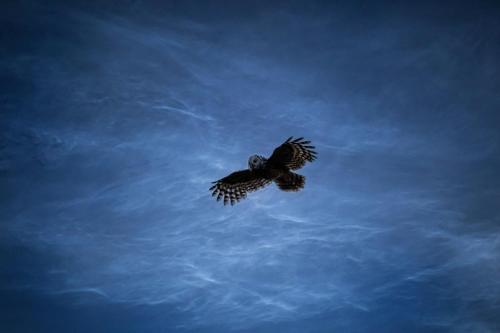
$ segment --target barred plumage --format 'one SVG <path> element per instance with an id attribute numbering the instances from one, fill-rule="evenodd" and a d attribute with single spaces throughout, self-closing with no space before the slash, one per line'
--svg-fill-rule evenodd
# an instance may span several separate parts
<path id="1" fill-rule="evenodd" d="M 209 189 L 212 191 L 212 196 L 216 196 L 218 202 L 219 201 L 224 198 L 224 204 L 231 203 L 231 205 L 246 197 L 248 191 L 249 192 L 254 191 L 269 184 L 272 180 L 264 178 L 260 173 L 250 170 L 242 170 L 233 173 L 217 181 L 213 182 L 214 185 Z"/>
<path id="2" fill-rule="evenodd" d="M 294 140 L 291 136 L 281 145 L 275 149 L 269 159 L 256 155 L 251 156 L 249 160 L 249 169 L 234 172 L 227 176 L 214 182 L 210 190 L 213 196 L 215 196 L 219 202 L 222 198 L 225 206 L 228 202 L 233 205 L 246 197 L 247 193 L 261 188 L 275 181 L 279 188 L 285 191 L 298 191 L 304 187 L 305 183 L 305 177 L 289 171 L 298 169 L 304 166 L 307 161 L 311 162 L 316 159 L 317 154 L 313 149 L 316 147 L 309 145 L 311 141 L 305 141 L 302 137 Z"/>
<path id="3" fill-rule="evenodd" d="M 304 141 L 302 137 L 301 137 L 292 141 L 293 137 L 290 137 L 279 147 L 275 150 L 269 160 L 272 160 L 273 162 L 282 163 L 292 170 L 296 170 L 299 169 L 305 165 L 306 161 L 313 162 L 316 158 L 316 152 L 314 151 L 315 147 L 310 145 L 311 141 Z"/>

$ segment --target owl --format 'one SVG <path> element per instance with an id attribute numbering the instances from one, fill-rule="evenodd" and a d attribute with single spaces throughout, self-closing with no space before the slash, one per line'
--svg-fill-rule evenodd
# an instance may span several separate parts
<path id="1" fill-rule="evenodd" d="M 258 155 L 253 155 L 249 157 L 248 164 L 248 169 L 234 172 L 227 176 L 212 183 L 214 185 L 208 190 L 212 191 L 212 196 L 216 197 L 217 201 L 223 199 L 224 206 L 229 203 L 233 205 L 237 202 L 246 197 L 247 193 L 257 190 L 266 186 L 274 181 L 279 188 L 284 191 L 298 191 L 304 187 L 305 183 L 305 177 L 291 171 L 299 169 L 304 166 L 307 161 L 311 162 L 316 159 L 317 153 L 314 151 L 315 147 L 310 145 L 310 141 L 305 141 L 302 137 L 295 139 L 291 137 L 273 151 L 272 155 L 268 158 Z"/>

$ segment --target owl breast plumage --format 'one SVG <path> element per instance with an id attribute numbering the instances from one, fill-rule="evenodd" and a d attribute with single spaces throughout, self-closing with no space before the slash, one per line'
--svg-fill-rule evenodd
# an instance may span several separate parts
<path id="1" fill-rule="evenodd" d="M 302 138 L 294 139 L 290 137 L 285 142 L 275 149 L 269 158 L 257 155 L 250 156 L 248 163 L 249 169 L 234 172 L 229 175 L 214 182 L 210 190 L 218 201 L 223 199 L 224 205 L 229 203 L 233 205 L 237 202 L 246 197 L 248 193 L 257 190 L 266 186 L 273 182 L 283 191 L 298 191 L 304 187 L 305 183 L 305 177 L 291 171 L 302 168 L 308 162 L 313 162 L 316 158 L 317 154 L 314 150 L 315 147 L 310 145 L 310 141 L 306 141 Z"/>

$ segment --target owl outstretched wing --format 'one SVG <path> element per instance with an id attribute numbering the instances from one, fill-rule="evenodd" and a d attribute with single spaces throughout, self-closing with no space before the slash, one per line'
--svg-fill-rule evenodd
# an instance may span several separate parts
<path id="1" fill-rule="evenodd" d="M 271 183 L 271 180 L 264 178 L 260 170 L 242 170 L 234 172 L 227 176 L 219 180 L 215 181 L 210 189 L 212 191 L 212 196 L 216 196 L 218 201 L 224 198 L 224 206 L 228 203 L 232 205 L 237 202 L 246 197 L 247 192 L 254 191 Z"/>
<path id="2" fill-rule="evenodd" d="M 283 165 L 293 170 L 299 169 L 305 165 L 306 161 L 313 162 L 316 158 L 316 152 L 314 151 L 315 147 L 310 145 L 310 141 L 305 141 L 302 137 L 293 140 L 293 137 L 289 137 L 284 143 L 274 150 L 268 161 L 275 165 Z"/>

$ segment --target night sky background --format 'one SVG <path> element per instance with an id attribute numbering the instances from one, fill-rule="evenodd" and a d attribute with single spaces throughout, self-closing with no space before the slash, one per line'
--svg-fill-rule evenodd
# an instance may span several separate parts
<path id="1" fill-rule="evenodd" d="M 0 15 L 0 332 L 172 332 L 177 333 L 368 332 L 500 332 L 500 12 L 493 2 L 367 2 L 139 1 L 2 1 Z M 269 155 L 276 146 L 292 135 L 312 140 L 320 158 L 299 171 L 307 177 L 305 190 L 297 193 L 281 192 L 273 185 L 252 194 L 238 205 L 225 207 L 210 196 L 210 182 L 245 167 L 250 154 Z"/>

